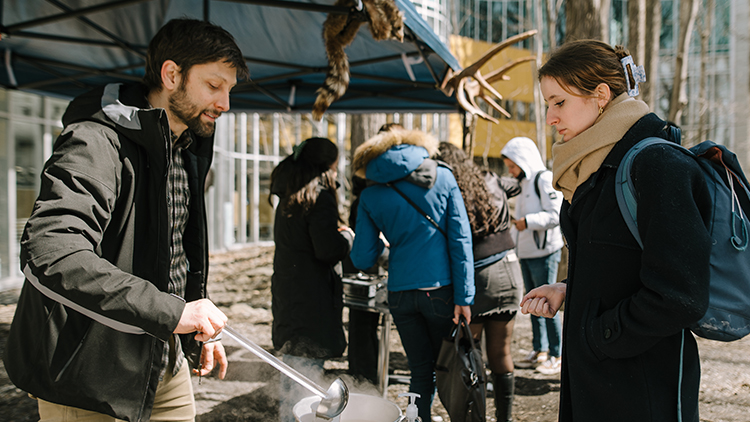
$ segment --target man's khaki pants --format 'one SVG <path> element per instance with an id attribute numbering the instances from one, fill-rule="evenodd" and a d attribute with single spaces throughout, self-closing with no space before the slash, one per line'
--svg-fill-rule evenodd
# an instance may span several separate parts
<path id="1" fill-rule="evenodd" d="M 188 361 L 184 361 L 182 367 L 173 378 L 168 372 L 157 387 L 154 405 L 151 416 L 150 421 L 195 422 L 195 406 Z M 121 422 L 121 420 L 102 414 L 72 407 L 55 404 L 38 399 L 40 422 Z"/>

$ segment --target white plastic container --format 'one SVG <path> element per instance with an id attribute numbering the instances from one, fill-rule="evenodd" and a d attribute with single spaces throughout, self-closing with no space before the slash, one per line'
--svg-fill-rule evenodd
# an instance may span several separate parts
<path id="1" fill-rule="evenodd" d="M 401 409 L 394 403 L 379 397 L 355 393 L 349 395 L 348 404 L 342 413 L 332 420 L 325 419 L 316 417 L 315 411 L 321 398 L 318 396 L 311 396 L 304 398 L 294 405 L 293 412 L 296 421 L 301 422 L 394 422 L 399 419 L 402 414 Z"/>

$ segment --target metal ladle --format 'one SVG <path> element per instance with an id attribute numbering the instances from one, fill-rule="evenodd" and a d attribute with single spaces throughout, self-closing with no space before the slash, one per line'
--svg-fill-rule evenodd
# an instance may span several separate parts
<path id="1" fill-rule="evenodd" d="M 324 389 L 296 370 L 283 362 L 253 342 L 238 333 L 230 327 L 225 325 L 222 331 L 231 338 L 263 360 L 273 366 L 281 372 L 312 392 L 322 397 L 316 411 L 316 416 L 328 419 L 332 419 L 342 413 L 348 402 L 349 394 L 349 390 L 343 381 L 338 377 L 327 390 Z"/>

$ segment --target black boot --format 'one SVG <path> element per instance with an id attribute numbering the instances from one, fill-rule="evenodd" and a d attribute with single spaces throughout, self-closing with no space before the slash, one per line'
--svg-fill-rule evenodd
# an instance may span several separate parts
<path id="1" fill-rule="evenodd" d="M 512 408 L 514 393 L 514 374 L 512 373 L 500 374 L 492 373 L 493 380 L 496 412 L 496 417 L 498 422 L 512 422 Z"/>

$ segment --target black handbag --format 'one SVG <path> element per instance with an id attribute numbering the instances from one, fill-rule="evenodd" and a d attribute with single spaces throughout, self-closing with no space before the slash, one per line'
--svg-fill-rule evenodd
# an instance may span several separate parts
<path id="1" fill-rule="evenodd" d="M 454 326 L 451 336 L 443 340 L 436 364 L 436 377 L 438 394 L 442 403 L 449 415 L 451 422 L 485 422 L 486 406 L 486 378 L 481 350 L 476 347 L 467 322 L 464 317 L 460 316 L 458 325 Z"/>

